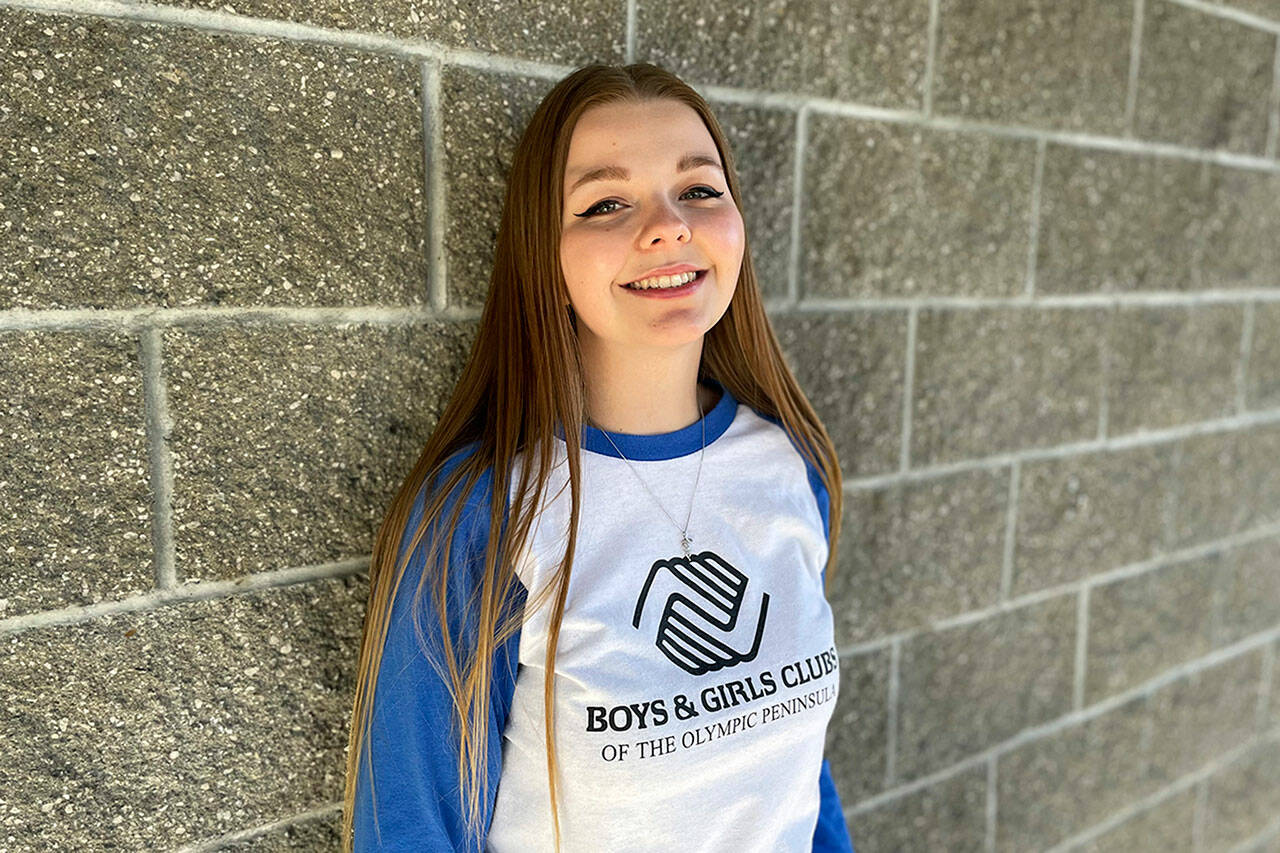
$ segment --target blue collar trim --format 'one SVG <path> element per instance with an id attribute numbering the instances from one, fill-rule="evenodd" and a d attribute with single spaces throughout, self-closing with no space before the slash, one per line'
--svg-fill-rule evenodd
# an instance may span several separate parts
<path id="1" fill-rule="evenodd" d="M 675 431 L 655 434 L 632 434 L 602 430 L 589 424 L 584 424 L 581 444 L 583 449 L 603 455 L 637 461 L 657 461 L 677 458 L 701 451 L 703 444 L 703 423 L 705 422 L 705 440 L 708 447 L 726 431 L 736 416 L 738 402 L 724 386 L 714 379 L 708 377 L 703 380 L 705 384 L 721 392 L 720 400 L 702 419 Z M 557 438 L 564 439 L 563 427 L 557 423 L 555 430 Z"/>

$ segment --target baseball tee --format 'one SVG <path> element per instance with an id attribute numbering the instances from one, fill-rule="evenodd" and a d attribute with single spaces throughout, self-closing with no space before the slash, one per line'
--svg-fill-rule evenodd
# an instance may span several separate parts
<path id="1" fill-rule="evenodd" d="M 824 587 L 829 541 L 829 499 L 817 469 L 808 464 L 777 420 L 739 403 L 721 384 L 706 379 L 720 399 L 699 421 L 673 432 L 644 435 L 609 432 L 587 425 L 582 434 L 580 518 L 555 663 L 555 739 L 562 850 L 566 851 L 789 851 L 854 852 L 828 762 L 823 755 L 825 734 L 839 691 L 840 662 Z M 494 655 L 484 838 L 467 837 L 460 807 L 451 698 L 419 647 L 412 620 L 413 594 L 424 567 L 425 540 L 414 550 L 393 604 L 367 747 L 372 750 L 376 822 L 364 756 L 359 763 L 354 820 L 355 851 L 553 851 L 546 757 L 544 702 L 545 659 L 553 599 L 523 615 L 522 626 Z M 549 583 L 565 549 L 570 508 L 566 446 L 559 432 L 554 467 L 526 547 L 518 558 L 516 608 Z M 464 601 L 481 580 L 492 486 L 490 470 L 464 500 L 462 519 L 453 533 L 449 601 Z M 434 605 L 425 589 L 417 613 L 429 649 L 440 652 Z M 450 612 L 450 631 L 474 648 L 474 621 Z M 426 488 L 416 499 L 401 545 L 401 556 L 425 506 Z M 510 510 L 524 457 L 517 456 L 505 507 Z M 474 441 L 449 458 L 445 473 L 476 448 Z M 680 540 L 687 515 L 688 557 Z"/>

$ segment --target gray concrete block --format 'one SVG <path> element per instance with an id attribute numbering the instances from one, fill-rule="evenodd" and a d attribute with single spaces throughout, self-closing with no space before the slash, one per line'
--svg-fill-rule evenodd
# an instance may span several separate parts
<path id="1" fill-rule="evenodd" d="M 995 849 L 1001 851 L 1043 850 L 1093 825 L 1157 789 L 1145 770 L 1147 734 L 1150 726 L 1147 699 L 1138 697 L 1096 716 L 1021 745 L 1001 755 L 997 761 Z"/>
<path id="2" fill-rule="evenodd" d="M 1225 646 L 1267 630 L 1280 623 L 1280 540 L 1268 538 L 1239 545 L 1225 552 L 1215 591 L 1212 640 L 1215 647 Z"/>
<path id="3" fill-rule="evenodd" d="M 1151 155 L 1083 149 L 1049 144 L 1046 150 L 1037 247 L 1036 291 L 1043 294 L 1145 291 L 1186 291 L 1205 288 L 1273 287 L 1279 285 L 1280 249 L 1273 237 L 1280 222 L 1280 177 L 1203 162 L 1155 157 Z"/>
<path id="4" fill-rule="evenodd" d="M 758 108 L 729 103 L 712 102 L 712 107 L 725 135 L 738 173 L 746 237 L 763 299 L 783 298 L 788 294 L 792 223 L 795 187 L 794 183 L 796 114 L 788 110 Z"/>
<path id="5" fill-rule="evenodd" d="M 932 104 L 936 113 L 999 122 L 1113 135 L 1123 132 L 1129 70 L 1133 4 L 1096 0 L 940 0 L 939 29 Z"/>
<path id="6" fill-rule="evenodd" d="M 1280 457 L 1280 424 L 1273 423 L 1259 426 L 1237 433 L 1240 467 L 1234 470 L 1230 482 L 1234 485 L 1238 524 L 1232 531 L 1251 528 L 1280 520 L 1280 479 L 1276 475 L 1276 462 Z"/>
<path id="7" fill-rule="evenodd" d="M 1280 3 L 1275 0 L 1208 0 L 1214 4 L 1229 9 L 1235 9 L 1259 16 L 1270 21 L 1280 23 Z"/>
<path id="8" fill-rule="evenodd" d="M 443 70 L 440 83 L 440 118 L 444 157 L 438 168 L 447 187 L 447 219 L 444 244 L 448 275 L 448 303 L 480 309 L 489 291 L 497 238 L 515 147 L 538 102 L 554 84 L 548 81 L 454 67 Z"/>
<path id="9" fill-rule="evenodd" d="M 0 763 L 0 840 L 23 850 L 168 850 L 327 805 L 341 796 L 355 669 L 367 588 L 360 578 L 352 576 L 102 617 L 94 622 L 26 630 L 3 638 L 0 682 L 8 686 L 0 710 L 6 760 Z"/>
<path id="10" fill-rule="evenodd" d="M 972 457 L 1092 439 L 1097 434 L 1101 384 L 1101 347 L 1106 309 L 1078 309 L 991 307 L 972 310 L 922 308 L 918 320 L 912 407 L 911 466 L 938 464 Z"/>
<path id="11" fill-rule="evenodd" d="M 940 782 L 898 797 L 883 805 L 858 814 L 850 822 L 855 849 L 871 851 L 972 851 L 978 853 L 985 850 L 987 787 L 985 767 L 973 767 L 951 776 Z"/>
<path id="12" fill-rule="evenodd" d="M 1270 679 L 1271 687 L 1270 696 L 1265 696 L 1266 710 L 1266 716 L 1263 723 L 1264 727 L 1268 729 L 1280 725 L 1280 679 L 1277 675 L 1277 666 L 1275 661 L 1280 658 L 1280 639 L 1270 646 L 1269 653 L 1271 657 Z"/>
<path id="13" fill-rule="evenodd" d="M 1227 767 L 1209 777 L 1205 816 L 1204 839 L 1208 849 L 1225 849 L 1245 841 L 1266 830 L 1280 813 L 1280 742 L 1272 740 L 1260 744 Z"/>
<path id="14" fill-rule="evenodd" d="M 275 305 L 419 304 L 425 301 L 426 284 L 422 138 L 417 64 L 379 55 L 308 43 L 263 39 L 93 17 L 48 16 L 8 8 L 0 11 L 0 56 L 6 57 L 6 132 L 0 136 L 0 162 L 9 174 L 0 215 L 0 308 L 104 308 Z"/>
<path id="15" fill-rule="evenodd" d="M 1166 550 L 1165 518 L 1174 494 L 1172 451 L 1169 445 L 1147 445 L 1129 448 L 1026 461 L 1022 465 L 1019 486 L 1011 592 L 1015 596 L 1068 583 L 1158 555 Z"/>
<path id="16" fill-rule="evenodd" d="M 1280 427 L 1264 425 L 1249 430 L 1212 433 L 1189 436 L 1176 443 L 1175 468 L 1177 499 L 1172 522 L 1171 547 L 1180 548 L 1216 540 L 1280 519 L 1280 491 L 1274 478 L 1274 461 L 1280 453 Z"/>
<path id="17" fill-rule="evenodd" d="M 1084 702 L 1087 706 L 1113 695 L 1135 687 L 1177 665 L 1186 663 L 1213 650 L 1214 590 L 1226 568 L 1224 555 L 1213 554 L 1167 565 L 1135 575 L 1092 587 L 1089 594 L 1088 629 L 1085 667 Z"/>
<path id="18" fill-rule="evenodd" d="M 1165 685 L 1149 697 L 1151 728 L 1148 771 L 1153 785 L 1163 787 L 1202 767 L 1224 753 L 1240 747 L 1260 734 L 1257 724 L 1257 706 L 1264 652 L 1258 647 Z"/>
<path id="19" fill-rule="evenodd" d="M 178 0 L 170 5 L 294 22 L 336 30 L 375 33 L 410 41 L 427 41 L 441 46 L 561 64 L 595 61 L 621 61 L 625 42 L 625 8 L 623 0 L 539 0 L 535 3 L 480 3 L 463 0 L 378 0 L 369 3 L 350 0 L 239 0 L 230 4 L 222 0 Z M 142 0 L 125 0 L 144 6 Z"/>
<path id="20" fill-rule="evenodd" d="M 232 842 L 219 847 L 219 851 L 233 851 L 237 853 L 275 853 L 279 851 L 337 851 L 341 849 L 342 812 L 335 808 L 322 818 L 286 825 L 244 841 Z"/>
<path id="21" fill-rule="evenodd" d="M 744 4 L 720 0 L 699 7 L 694 15 L 686 4 L 670 0 L 648 0 L 636 4 L 636 60 L 659 63 L 695 84 L 707 83 L 811 95 L 877 105 L 913 109 L 922 106 L 927 49 L 928 4 L 910 0 L 872 0 L 856 3 L 800 4 Z"/>
<path id="22" fill-rule="evenodd" d="M 902 429 L 901 412 L 905 373 L 907 323 L 904 311 L 862 313 L 850 312 L 783 314 L 769 318 L 789 365 L 833 440 L 846 478 L 898 469 Z"/>
<path id="23" fill-rule="evenodd" d="M 174 469 L 173 516 L 176 563 L 180 578 L 213 579 L 368 556 L 379 521 L 422 447 L 455 382 L 472 335 L 471 326 L 432 322 L 408 326 L 177 328 L 166 330 L 164 346 L 173 429 L 170 440 Z"/>
<path id="24" fill-rule="evenodd" d="M 830 596 L 838 643 L 860 642 L 924 626 L 936 620 L 995 605 L 1000 597 L 1009 485 L 1007 468 L 966 472 L 846 494 L 838 570 L 832 578 Z"/>
<path id="25" fill-rule="evenodd" d="M 1025 292 L 1035 154 L 1035 142 L 817 114 L 811 117 L 804 173 L 805 204 L 801 227 L 801 292 L 807 296 L 831 297 L 927 296 L 931 295 L 1010 296 Z"/>
<path id="26" fill-rule="evenodd" d="M 956 627 L 919 634 L 904 641 L 901 654 L 896 772 L 900 780 L 913 780 L 1004 741 L 1024 729 L 1049 722 L 1071 711 L 1076 633 L 1076 602 L 1074 596 L 1059 596 Z"/>
<path id="27" fill-rule="evenodd" d="M 1245 405 L 1250 411 L 1280 407 L 1280 303 L 1254 303 L 1252 336 L 1247 357 L 1245 395 Z"/>
<path id="28" fill-rule="evenodd" d="M 1204 149 L 1220 149 L 1255 155 L 1263 155 L 1268 131 L 1269 98 L 1272 85 L 1277 35 L 1192 8 L 1162 0 L 1144 6 L 1141 57 L 1138 76 L 1134 128 L 1135 136 Z"/>
<path id="29" fill-rule="evenodd" d="M 1197 794 L 1194 786 L 1171 795 L 1088 842 L 1066 848 L 1071 853 L 1130 853 L 1137 850 L 1158 850 L 1164 853 L 1191 853 L 1194 849 L 1194 820 Z"/>
<path id="30" fill-rule="evenodd" d="M 1236 371 L 1240 356 L 1243 309 L 1239 304 L 1209 305 L 1122 305 L 1110 314 L 1108 326 L 1108 372 L 1106 386 L 1109 436 L 1230 416 L 1236 413 Z"/>
<path id="31" fill-rule="evenodd" d="M 122 331 L 42 330 L 0 332 L 0 431 L 5 449 L 0 472 L 0 492 L 6 499 L 0 527 L 0 618 L 125 597 L 152 589 L 154 578 L 152 558 L 150 463 L 137 336 Z"/>

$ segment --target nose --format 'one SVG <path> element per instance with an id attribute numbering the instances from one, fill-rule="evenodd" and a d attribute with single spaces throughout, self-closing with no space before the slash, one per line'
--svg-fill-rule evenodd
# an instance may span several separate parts
<path id="1" fill-rule="evenodd" d="M 651 245 L 660 239 L 675 241 L 683 239 L 686 243 L 691 237 L 691 232 L 689 226 L 676 207 L 664 201 L 660 201 L 652 210 L 651 214 L 644 223 L 642 234 L 642 244 Z"/>

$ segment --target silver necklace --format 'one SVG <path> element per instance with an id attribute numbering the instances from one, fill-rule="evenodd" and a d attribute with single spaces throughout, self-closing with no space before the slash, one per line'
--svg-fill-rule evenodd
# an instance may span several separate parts
<path id="1" fill-rule="evenodd" d="M 698 406 L 700 419 L 702 426 L 702 448 L 700 452 L 698 471 L 690 500 L 689 511 L 682 529 L 667 512 L 650 488 L 631 463 L 613 441 L 608 432 L 601 429 L 601 431 L 614 447 L 659 506 L 675 526 L 681 530 L 681 545 L 685 559 L 690 558 L 690 546 L 692 539 L 688 535 L 688 529 L 694 497 L 700 477 L 703 457 L 705 453 L 705 418 L 699 401 Z"/>

